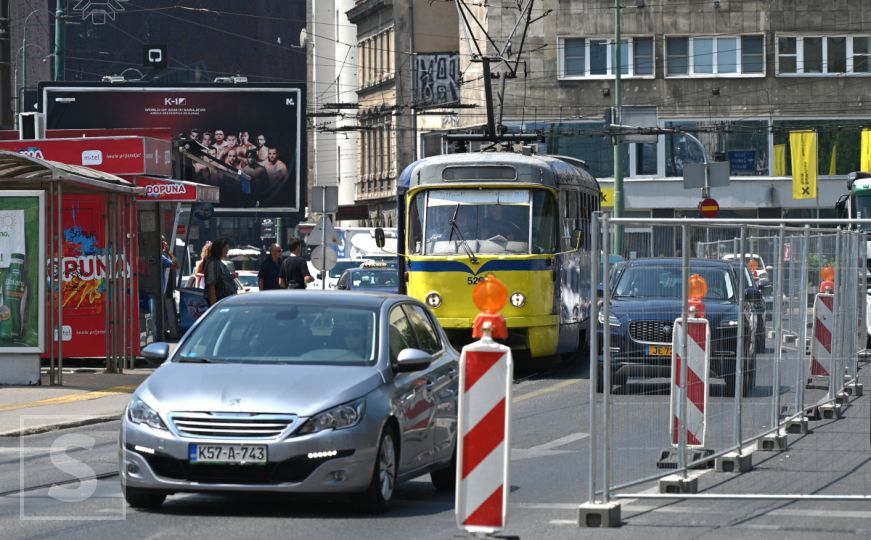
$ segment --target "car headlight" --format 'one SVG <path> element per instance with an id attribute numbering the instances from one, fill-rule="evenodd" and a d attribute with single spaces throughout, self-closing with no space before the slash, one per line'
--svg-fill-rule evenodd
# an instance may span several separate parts
<path id="1" fill-rule="evenodd" d="M 144 424 L 156 429 L 168 430 L 166 426 L 156 411 L 147 405 L 144 401 L 135 396 L 128 406 L 127 414 L 130 421 L 137 424 Z"/>
<path id="2" fill-rule="evenodd" d="M 621 326 L 621 322 L 613 313 L 609 313 L 608 321 L 610 326 L 619 327 Z M 598 323 L 604 325 L 604 311 L 600 309 L 598 313 Z"/>
<path id="3" fill-rule="evenodd" d="M 721 328 L 733 328 L 738 326 L 738 321 L 736 320 L 722 320 L 719 326 Z"/>
<path id="4" fill-rule="evenodd" d="M 317 414 L 307 420 L 296 433 L 302 435 L 314 433 L 329 429 L 339 430 L 352 427 L 359 423 L 363 416 L 365 408 L 365 399 L 361 399 L 357 401 L 340 405 Z"/>

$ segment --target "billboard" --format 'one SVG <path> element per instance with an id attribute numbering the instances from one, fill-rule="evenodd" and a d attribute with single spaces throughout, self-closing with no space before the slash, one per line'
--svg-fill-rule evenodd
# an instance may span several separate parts
<path id="1" fill-rule="evenodd" d="M 44 192 L 35 190 L 17 191 L 4 191 L 0 201 L 0 353 L 25 353 L 42 352 L 44 348 L 44 313 L 45 299 L 42 284 L 45 279 L 44 227 Z"/>
<path id="2" fill-rule="evenodd" d="M 219 187 L 223 208 L 295 212 L 301 207 L 301 171 L 305 170 L 304 134 L 303 130 L 304 88 L 267 85 L 256 86 L 200 84 L 146 85 L 142 83 L 116 84 L 94 84 L 45 82 L 40 84 L 40 101 L 48 129 L 168 128 L 177 137 L 191 137 L 201 142 L 212 155 L 223 160 L 240 175 L 219 174 L 201 163 L 187 163 L 183 179 Z"/>

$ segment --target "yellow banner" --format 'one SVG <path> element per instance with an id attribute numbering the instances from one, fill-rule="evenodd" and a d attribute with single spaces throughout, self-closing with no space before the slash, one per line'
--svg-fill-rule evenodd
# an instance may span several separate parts
<path id="1" fill-rule="evenodd" d="M 829 170 L 829 175 L 837 175 L 836 169 L 837 159 L 837 145 L 835 144 L 832 148 Z"/>
<path id="2" fill-rule="evenodd" d="M 614 187 L 601 187 L 601 194 L 600 207 L 605 208 L 613 208 L 614 204 L 615 195 L 615 191 Z"/>
<path id="3" fill-rule="evenodd" d="M 786 176 L 786 144 L 776 144 L 774 147 L 774 176 Z"/>
<path id="4" fill-rule="evenodd" d="M 817 134 L 813 131 L 792 131 L 790 135 L 793 199 L 816 199 L 817 181 Z"/>
<path id="5" fill-rule="evenodd" d="M 861 133 L 861 162 L 860 167 L 861 171 L 871 172 L 871 130 L 867 129 L 863 129 Z"/>

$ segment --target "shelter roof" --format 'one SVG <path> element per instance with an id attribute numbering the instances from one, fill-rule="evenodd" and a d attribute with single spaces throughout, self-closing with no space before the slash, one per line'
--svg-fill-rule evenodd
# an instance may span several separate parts
<path id="1" fill-rule="evenodd" d="M 80 166 L 39 159 L 14 152 L 0 151 L 0 182 L 6 180 L 54 182 L 62 182 L 75 184 L 89 189 L 112 192 L 133 193 L 144 193 L 144 188 L 138 188 L 128 181 L 115 175 Z"/>

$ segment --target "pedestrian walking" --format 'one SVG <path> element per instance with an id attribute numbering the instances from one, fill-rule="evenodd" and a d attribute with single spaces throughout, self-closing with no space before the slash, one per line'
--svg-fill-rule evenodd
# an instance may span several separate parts
<path id="1" fill-rule="evenodd" d="M 213 241 L 210 248 L 209 255 L 205 265 L 205 271 L 206 299 L 210 307 L 227 296 L 235 295 L 237 291 L 234 280 L 237 276 L 236 272 L 231 273 L 222 260 L 226 257 L 229 251 L 229 244 L 227 240 L 222 237 Z"/>
<path id="2" fill-rule="evenodd" d="M 288 248 L 291 254 L 282 264 L 279 279 L 279 287 L 291 289 L 306 289 L 306 284 L 314 281 L 309 272 L 307 263 L 305 259 L 299 255 L 301 250 L 301 241 L 297 238 L 291 238 Z"/>
<path id="3" fill-rule="evenodd" d="M 271 245 L 269 249 L 269 253 L 260 266 L 258 274 L 259 290 L 269 290 L 281 288 L 279 282 L 279 277 L 281 269 L 281 254 L 282 250 L 280 245 L 276 243 Z"/>

